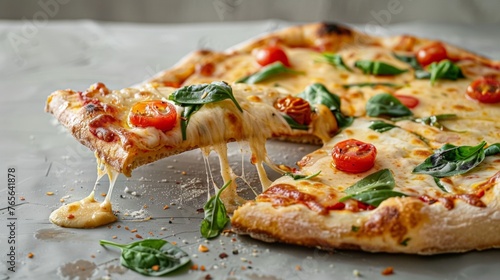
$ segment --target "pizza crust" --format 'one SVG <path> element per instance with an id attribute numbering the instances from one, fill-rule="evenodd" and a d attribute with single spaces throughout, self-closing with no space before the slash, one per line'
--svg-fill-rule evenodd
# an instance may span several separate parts
<path id="1" fill-rule="evenodd" d="M 233 229 L 239 234 L 244 234 L 266 242 L 280 242 L 320 248 L 325 250 L 340 249 L 352 249 L 373 252 L 405 253 L 426 255 L 488 249 L 500 247 L 500 235 L 498 235 L 498 225 L 500 218 L 498 211 L 498 198 L 485 208 L 476 207 L 459 200 L 456 201 L 454 209 L 448 210 L 440 203 L 428 205 L 413 197 L 391 198 L 386 200 L 373 211 L 352 212 L 347 210 L 331 211 L 326 215 L 321 215 L 301 204 L 296 204 L 284 207 L 275 207 L 271 203 L 249 202 L 238 209 L 234 214 L 231 221 Z M 496 197 L 500 186 L 497 182 L 494 192 Z"/>

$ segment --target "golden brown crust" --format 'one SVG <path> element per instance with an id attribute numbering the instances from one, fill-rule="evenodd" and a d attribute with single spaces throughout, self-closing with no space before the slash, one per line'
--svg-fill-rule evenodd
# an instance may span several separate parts
<path id="1" fill-rule="evenodd" d="M 239 208 L 234 214 L 231 221 L 233 229 L 240 234 L 246 234 L 258 239 L 269 242 L 282 242 L 326 249 L 357 249 L 372 252 L 404 253 L 425 255 L 487 249 L 500 247 L 500 236 L 496 233 L 500 217 L 497 212 L 498 199 L 486 208 L 475 207 L 462 201 L 457 201 L 454 209 L 450 211 L 440 203 L 435 203 L 431 205 L 424 203 L 415 198 L 391 198 L 386 200 L 376 209 L 371 211 L 353 212 L 346 210 L 340 210 L 331 211 L 326 215 L 321 215 L 301 204 L 296 204 L 283 207 L 276 207 L 268 202 L 250 202 Z M 498 184 L 495 191 L 498 192 Z"/>

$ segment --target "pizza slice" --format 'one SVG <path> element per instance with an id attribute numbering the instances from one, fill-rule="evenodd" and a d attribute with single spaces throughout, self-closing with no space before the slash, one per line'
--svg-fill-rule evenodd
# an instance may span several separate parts
<path id="1" fill-rule="evenodd" d="M 69 129 L 76 139 L 95 152 L 98 163 L 98 169 L 109 174 L 110 178 L 116 178 L 118 172 L 130 177 L 133 169 L 162 158 L 194 149 L 201 148 L 207 155 L 214 150 L 220 158 L 222 176 L 225 182 L 233 181 L 222 197 L 230 211 L 245 201 L 236 194 L 235 176 L 228 164 L 226 143 L 234 141 L 247 142 L 252 153 L 252 163 L 256 166 L 262 187 L 267 188 L 271 183 L 264 170 L 264 163 L 277 169 L 267 156 L 265 145 L 266 140 L 273 137 L 289 137 L 305 141 L 315 138 L 328 139 L 338 130 L 337 122 L 332 111 L 320 102 L 310 103 L 303 99 L 282 93 L 273 88 L 242 84 L 229 85 L 221 80 L 207 84 L 201 84 L 186 86 L 179 89 L 164 87 L 159 87 L 149 84 L 142 87 L 111 90 L 101 83 L 95 84 L 85 91 L 64 90 L 55 92 L 47 99 L 46 110 L 55 115 L 61 124 Z M 88 208 L 95 201 L 92 194 L 89 199 L 83 201 L 74 209 L 69 206 L 65 207 L 63 212 L 50 219 L 54 222 L 67 221 L 66 225 L 75 225 L 84 214 L 74 215 L 70 210 Z M 108 204 L 104 212 L 109 213 L 112 207 Z"/>

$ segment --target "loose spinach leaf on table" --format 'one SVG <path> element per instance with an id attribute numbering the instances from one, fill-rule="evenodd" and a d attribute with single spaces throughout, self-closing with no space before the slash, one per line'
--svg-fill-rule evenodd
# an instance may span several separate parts
<path id="1" fill-rule="evenodd" d="M 400 69 L 392 65 L 382 62 L 378 61 L 364 60 L 359 60 L 355 62 L 354 66 L 359 69 L 365 74 L 380 75 L 397 75 L 409 71 L 406 69 Z"/>
<path id="2" fill-rule="evenodd" d="M 179 248 L 161 239 L 146 239 L 128 244 L 120 244 L 104 240 L 100 240 L 100 244 L 104 246 L 111 246 L 120 248 L 122 252 L 120 260 L 122 265 L 130 269 L 147 276 L 163 276 L 184 266 L 191 261 L 188 254 L 183 251 Z"/>
<path id="3" fill-rule="evenodd" d="M 312 105 L 320 104 L 324 105 L 328 107 L 337 120 L 338 126 L 342 128 L 351 125 L 354 119 L 354 118 L 349 116 L 345 116 L 341 111 L 341 101 L 340 97 L 333 93 L 329 92 L 327 88 L 323 85 L 319 83 L 315 83 L 310 85 L 301 93 L 297 96 L 307 101 Z"/>
<path id="4" fill-rule="evenodd" d="M 203 208 L 205 216 L 201 223 L 200 227 L 200 231 L 203 237 L 209 239 L 217 237 L 221 232 L 229 221 L 229 218 L 224 204 L 220 198 L 221 193 L 230 185 L 232 181 L 228 181 L 218 192 L 207 201 Z"/>
<path id="5" fill-rule="evenodd" d="M 241 78 L 235 82 L 238 83 L 255 84 L 266 80 L 276 76 L 280 74 L 302 74 L 302 72 L 291 69 L 287 67 L 280 62 L 276 62 L 266 66 L 262 68 L 257 72 L 248 76 Z"/>
<path id="6" fill-rule="evenodd" d="M 367 101 L 366 108 L 366 112 L 368 116 L 374 117 L 383 116 L 396 117 L 411 116 L 413 113 L 395 97 L 388 93 L 383 93 L 376 95 L 371 98 Z"/>
<path id="7" fill-rule="evenodd" d="M 343 197 L 338 201 L 343 202 L 351 198 L 373 206 L 379 206 L 381 202 L 391 197 L 401 197 L 406 195 L 402 193 L 394 191 L 395 183 L 392 173 L 389 169 L 383 169 L 367 176 L 349 187 L 344 192 L 348 195 Z"/>
<path id="8" fill-rule="evenodd" d="M 186 86 L 179 89 L 174 92 L 169 96 L 169 100 L 173 101 L 178 105 L 184 107 L 181 120 L 181 128 L 183 140 L 186 140 L 186 132 L 187 126 L 192 115 L 198 111 L 203 105 L 210 103 L 219 102 L 230 98 L 241 113 L 243 111 L 232 93 L 232 88 L 226 83 L 222 81 L 216 81 L 209 84 L 203 84 Z"/>

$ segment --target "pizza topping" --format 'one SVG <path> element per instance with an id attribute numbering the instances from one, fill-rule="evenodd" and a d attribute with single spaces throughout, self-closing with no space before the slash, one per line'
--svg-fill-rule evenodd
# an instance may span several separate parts
<path id="1" fill-rule="evenodd" d="M 369 99 L 366 104 L 366 114 L 371 117 L 385 116 L 394 117 L 399 117 L 410 116 L 414 114 L 394 96 L 388 93 L 382 93 L 377 95 L 376 95 Z"/>
<path id="2" fill-rule="evenodd" d="M 147 276 L 164 276 L 183 267 L 191 261 L 188 255 L 178 247 L 162 239 L 146 239 L 128 244 L 120 244 L 104 240 L 100 240 L 99 244 L 103 246 L 110 246 L 119 248 L 121 251 L 121 256 L 120 260 L 122 265 L 134 271 Z"/>
<path id="3" fill-rule="evenodd" d="M 353 139 L 349 139 L 338 143 L 335 145 L 332 151 L 333 164 L 336 169 L 346 172 L 351 173 L 359 173 L 364 172 L 370 169 L 374 166 L 377 150 L 375 146 L 371 144 L 362 142 L 358 140 Z"/>
<path id="4" fill-rule="evenodd" d="M 492 77 L 482 77 L 475 80 L 467 87 L 466 92 L 467 96 L 478 101 L 482 103 L 500 103 L 500 81 Z"/>
<path id="5" fill-rule="evenodd" d="M 253 84 L 259 83 L 274 77 L 281 74 L 302 74 L 302 72 L 291 69 L 287 67 L 279 61 L 268 65 L 264 67 L 257 72 L 248 76 L 242 78 L 236 81 L 236 83 L 240 83 Z"/>
<path id="6" fill-rule="evenodd" d="M 355 62 L 354 66 L 359 69 L 365 74 L 378 75 L 398 75 L 400 74 L 409 71 L 406 69 L 400 69 L 396 67 L 386 63 L 378 61 L 363 60 L 359 60 Z"/>
<path id="7" fill-rule="evenodd" d="M 438 115 L 434 115 L 426 117 L 418 118 L 416 118 L 411 116 L 409 117 L 393 118 L 390 120 L 397 122 L 397 121 L 408 120 L 414 121 L 414 122 L 438 128 L 440 130 L 447 130 L 451 131 L 453 130 L 447 128 L 442 124 L 439 122 L 445 120 L 456 119 L 458 115 L 452 114 L 440 114 Z"/>
<path id="8" fill-rule="evenodd" d="M 177 113 L 176 109 L 174 105 L 168 102 L 159 100 L 149 100 L 147 101 L 142 101 L 135 104 L 132 107 L 129 114 L 129 120 L 130 124 L 136 127 L 154 127 L 160 130 L 164 131 L 168 131 L 173 129 L 177 123 Z"/>
<path id="9" fill-rule="evenodd" d="M 339 54 L 327 53 L 323 53 L 322 56 L 323 60 L 333 66 L 339 69 L 342 69 L 347 71 L 352 72 L 352 71 L 344 62 L 341 55 Z"/>
<path id="10" fill-rule="evenodd" d="M 335 210 L 327 207 L 318 202 L 316 197 L 313 195 L 299 191 L 295 186 L 288 184 L 276 184 L 267 189 L 265 192 L 258 196 L 258 201 L 266 201 L 270 202 L 274 205 L 284 206 L 299 203 L 304 205 L 310 209 L 317 212 L 321 214 L 327 214 L 329 210 Z"/>
<path id="11" fill-rule="evenodd" d="M 444 46 L 441 42 L 435 42 L 431 44 L 424 47 L 420 49 L 416 52 L 416 57 L 419 63 L 424 67 L 434 62 L 439 62 L 443 60 L 448 58 L 447 52 L 445 47 Z"/>
<path id="12" fill-rule="evenodd" d="M 113 116 L 106 114 L 101 114 L 96 117 L 90 121 L 88 125 L 89 127 L 89 131 L 96 137 L 106 142 L 110 142 L 115 141 L 116 137 L 115 133 L 108 128 L 109 124 L 116 121 L 116 120 Z"/>
<path id="13" fill-rule="evenodd" d="M 308 125 L 311 121 L 311 107 L 309 103 L 305 100 L 301 98 L 289 95 L 279 99 L 274 103 L 274 107 L 278 109 L 279 111 L 284 113 L 291 118 L 297 123 L 301 125 Z"/>
<path id="14" fill-rule="evenodd" d="M 371 174 L 357 182 L 343 191 L 348 195 L 343 197 L 338 201 L 343 202 L 349 199 L 354 199 L 365 204 L 376 207 L 385 200 L 391 197 L 401 197 L 406 196 L 405 194 L 391 190 L 395 187 L 395 181 L 391 171 L 387 169 L 384 169 Z M 371 210 L 368 207 L 367 210 Z"/>
<path id="15" fill-rule="evenodd" d="M 410 109 L 412 109 L 419 105 L 419 99 L 416 98 L 412 96 L 408 95 L 397 94 L 395 95 L 394 95 L 403 105 Z"/>
<path id="16" fill-rule="evenodd" d="M 201 235 L 206 238 L 209 239 L 217 237 L 222 231 L 229 220 L 224 204 L 220 198 L 221 193 L 230 185 L 232 181 L 230 180 L 218 191 L 216 195 L 211 197 L 206 203 L 203 208 L 205 216 L 201 223 L 200 228 Z"/>
<path id="17" fill-rule="evenodd" d="M 319 172 L 310 175 L 306 175 L 298 174 L 291 172 L 287 172 L 283 175 L 285 176 L 289 176 L 293 178 L 295 180 L 308 180 L 313 178 L 317 176 L 321 173 L 321 171 L 317 171 Z"/>
<path id="18" fill-rule="evenodd" d="M 374 88 L 379 87 L 385 87 L 400 88 L 404 86 L 402 85 L 393 83 L 385 82 L 364 82 L 362 83 L 358 83 L 346 84 L 342 85 L 343 88 L 360 87 L 370 87 Z"/>
<path id="19" fill-rule="evenodd" d="M 390 130 L 397 127 L 396 125 L 379 120 L 374 120 L 376 121 L 372 121 L 370 126 L 368 127 L 371 129 L 377 132 L 382 133 Z"/>
<path id="20" fill-rule="evenodd" d="M 216 68 L 214 63 L 210 62 L 206 62 L 208 63 L 200 63 L 196 64 L 195 69 L 196 73 L 197 73 L 203 76 L 211 76 L 214 72 Z"/>
<path id="21" fill-rule="evenodd" d="M 264 48 L 256 49 L 253 53 L 254 56 L 257 62 L 262 66 L 266 66 L 268 65 L 279 61 L 280 62 L 286 67 L 290 67 L 290 64 L 287 56 L 283 49 L 277 46 L 272 45 L 274 46 L 268 46 Z"/>
<path id="22" fill-rule="evenodd" d="M 478 165 L 484 160 L 485 156 L 491 156 L 500 153 L 500 143 L 496 143 L 485 149 L 486 144 L 485 140 L 476 146 L 457 146 L 450 144 L 445 144 L 432 155 L 426 159 L 423 163 L 414 168 L 413 173 L 430 175 L 439 178 L 463 174 L 469 171 Z"/>
<path id="23" fill-rule="evenodd" d="M 460 68 L 455 64 L 448 60 L 444 60 L 438 63 L 434 62 L 430 65 L 429 65 L 428 69 L 430 72 L 430 79 L 431 85 L 434 85 L 435 81 L 439 79 L 443 79 L 456 80 L 459 78 L 464 78 L 464 76 Z"/>
<path id="24" fill-rule="evenodd" d="M 179 89 L 174 92 L 169 96 L 169 100 L 173 101 L 184 108 L 181 120 L 181 128 L 183 140 L 186 140 L 186 130 L 191 116 L 195 113 L 205 104 L 217 102 L 224 100 L 229 99 L 233 102 L 240 112 L 244 112 L 243 111 L 234 96 L 231 87 L 225 82 L 221 81 L 217 81 L 210 84 L 202 84 L 186 86 Z"/>
<path id="25" fill-rule="evenodd" d="M 343 128 L 348 126 L 352 124 L 354 118 L 349 116 L 345 116 L 341 111 L 341 99 L 336 94 L 329 92 L 327 88 L 323 84 L 316 83 L 309 86 L 301 93 L 297 96 L 304 99 L 313 105 L 322 104 L 329 108 L 333 115 L 334 115 L 339 127 Z"/>

